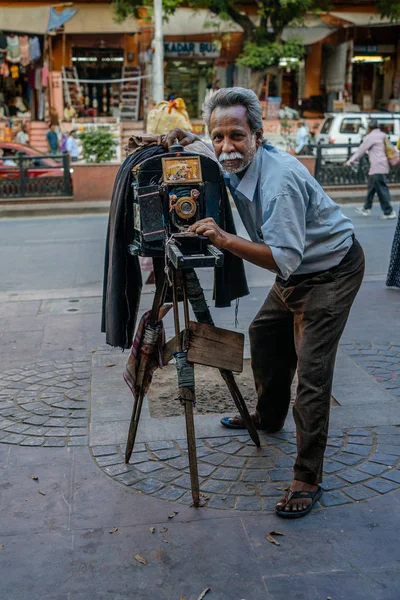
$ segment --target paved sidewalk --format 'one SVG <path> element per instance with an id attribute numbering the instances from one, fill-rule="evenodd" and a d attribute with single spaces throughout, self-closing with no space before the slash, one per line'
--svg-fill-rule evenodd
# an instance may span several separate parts
<path id="1" fill-rule="evenodd" d="M 128 354 L 106 347 L 99 331 L 100 288 L 88 286 L 32 292 L 2 291 L 0 295 L 0 599 L 9 600 L 195 600 L 209 587 L 205 600 L 398 600 L 400 583 L 400 375 L 399 292 L 385 289 L 380 246 L 389 244 L 390 223 L 376 226 L 377 247 L 367 247 L 368 274 L 355 304 L 340 347 L 334 384 L 330 434 L 325 464 L 324 495 L 310 516 L 295 522 L 276 518 L 273 507 L 289 481 L 295 453 L 294 426 L 290 416 L 282 433 L 262 437 L 262 448 L 258 451 L 245 433 L 226 430 L 219 425 L 220 415 L 196 416 L 196 425 L 203 508 L 191 508 L 184 423 L 181 417 L 154 419 L 145 403 L 137 443 L 130 465 L 124 465 L 123 454 L 133 399 L 121 375 Z M 251 271 L 252 295 L 240 302 L 240 331 L 244 331 L 272 280 L 266 275 Z M 232 328 L 234 309 L 217 311 L 217 324 Z M 357 221 L 360 239 L 369 240 L 368 222 Z M 152 301 L 152 288 L 145 287 L 141 309 L 145 310 Z M 275 536 L 279 547 L 265 538 L 271 532 L 283 533 Z M 203 273 L 208 295 L 212 286 Z"/>

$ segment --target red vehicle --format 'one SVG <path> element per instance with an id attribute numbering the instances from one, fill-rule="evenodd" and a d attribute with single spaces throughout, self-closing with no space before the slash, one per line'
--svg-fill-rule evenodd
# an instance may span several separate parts
<path id="1" fill-rule="evenodd" d="M 29 146 L 13 142 L 0 142 L 0 199 L 25 198 L 38 198 L 60 196 L 72 196 L 72 183 L 71 176 L 72 170 L 69 166 L 69 159 L 67 155 L 55 159 Z"/>
<path id="2" fill-rule="evenodd" d="M 43 158 L 45 155 L 29 146 L 13 142 L 0 142 L 0 171 L 0 179 L 12 179 L 20 177 L 20 167 L 19 156 L 28 158 L 32 156 L 32 160 L 23 160 L 22 164 L 25 172 L 25 176 L 29 178 L 44 177 L 63 177 L 63 171 L 62 163 L 51 158 Z"/>

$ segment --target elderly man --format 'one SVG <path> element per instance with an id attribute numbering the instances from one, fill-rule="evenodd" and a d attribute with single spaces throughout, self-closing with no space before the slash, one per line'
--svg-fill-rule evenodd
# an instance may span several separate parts
<path id="1" fill-rule="evenodd" d="M 203 114 L 209 130 L 215 154 L 226 174 L 226 180 L 251 241 L 225 232 L 210 218 L 198 222 L 191 227 L 191 231 L 206 235 L 213 244 L 259 266 L 276 273 L 276 280 L 264 303 L 250 326 L 250 337 L 252 364 L 258 398 L 256 412 L 252 417 L 257 427 L 271 434 L 282 429 L 289 409 L 291 385 L 297 367 L 298 385 L 293 411 L 296 426 L 298 455 L 294 467 L 294 480 L 285 496 L 276 506 L 277 515 L 284 517 L 300 517 L 308 513 L 322 494 L 321 486 L 324 451 L 327 443 L 331 390 L 336 351 L 353 302 L 362 281 L 364 269 L 364 254 L 354 236 L 352 223 L 326 194 L 304 166 L 294 157 L 263 143 L 262 110 L 257 97 L 252 91 L 237 87 L 217 90 L 205 103 Z M 184 145 L 194 141 L 195 135 L 175 129 L 167 137 L 166 144 L 170 145 L 176 137 Z M 238 416 L 221 420 L 226 427 L 244 428 L 243 421 Z"/>

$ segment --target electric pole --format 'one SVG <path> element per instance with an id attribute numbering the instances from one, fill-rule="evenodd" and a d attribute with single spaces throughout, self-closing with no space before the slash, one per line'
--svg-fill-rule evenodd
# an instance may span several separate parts
<path id="1" fill-rule="evenodd" d="M 156 104 L 164 100 L 164 71 L 163 67 L 164 53 L 163 42 L 162 19 L 162 0 L 154 0 L 154 40 L 153 45 L 154 49 L 153 60 L 153 99 Z"/>

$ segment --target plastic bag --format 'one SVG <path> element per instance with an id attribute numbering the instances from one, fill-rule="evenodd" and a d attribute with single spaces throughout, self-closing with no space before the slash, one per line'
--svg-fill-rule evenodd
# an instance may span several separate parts
<path id="1" fill-rule="evenodd" d="M 396 149 L 391 143 L 387 137 L 385 137 L 385 152 L 390 166 L 396 166 L 398 165 L 400 161 L 399 159 L 399 155 Z"/>

